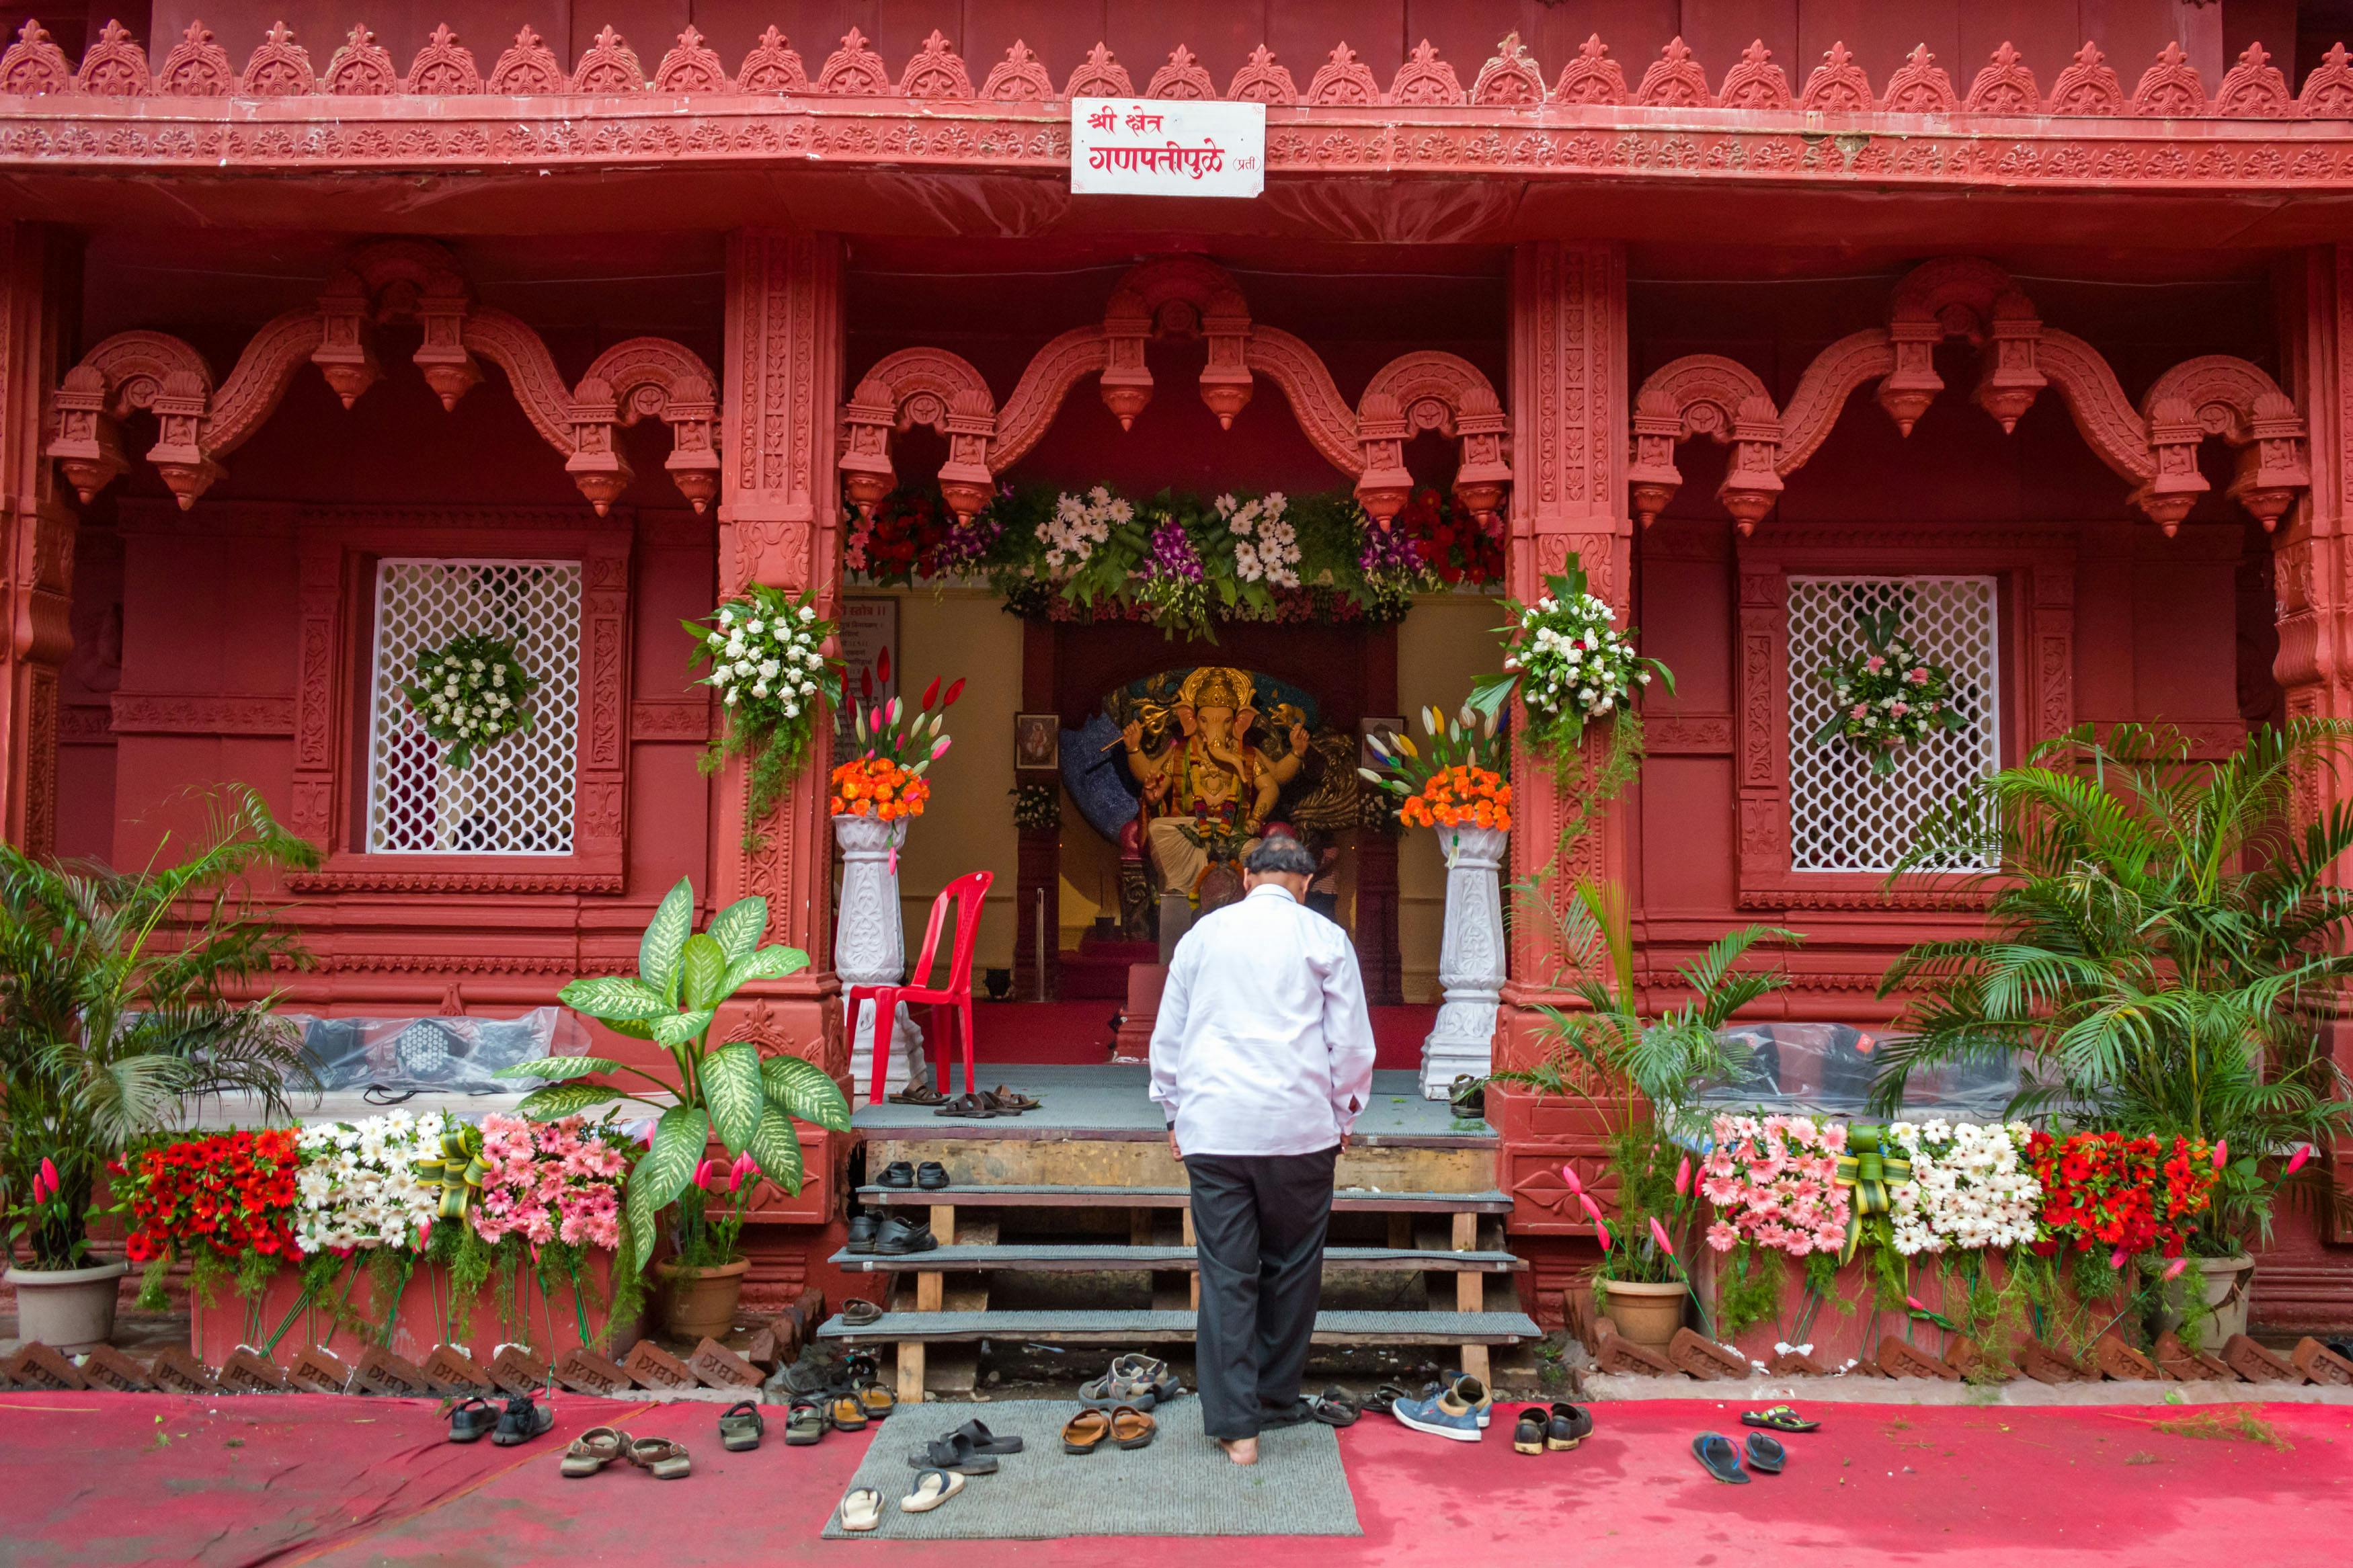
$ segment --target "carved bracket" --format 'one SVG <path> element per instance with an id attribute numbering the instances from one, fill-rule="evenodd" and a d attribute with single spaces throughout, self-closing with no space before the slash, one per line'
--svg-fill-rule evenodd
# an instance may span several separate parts
<path id="1" fill-rule="evenodd" d="M 673 447 L 665 467 L 678 490 L 701 512 L 718 492 L 717 383 L 709 369 L 688 348 L 650 336 L 617 343 L 598 357 L 576 388 L 567 391 L 543 339 L 518 318 L 475 304 L 449 254 L 425 241 L 372 243 L 353 253 L 328 281 L 314 308 L 288 311 L 257 332 L 218 389 L 202 354 L 184 341 L 159 331 L 130 331 L 106 339 L 67 373 L 51 396 L 51 437 L 45 450 L 85 504 L 126 469 L 120 423 L 135 411 L 155 416 L 159 437 L 146 455 L 185 510 L 223 475 L 220 459 L 244 443 L 275 409 L 304 362 L 315 364 L 347 409 L 381 376 L 373 332 L 386 322 L 414 323 L 423 333 L 412 358 L 448 410 L 483 378 L 476 355 L 498 363 L 535 428 L 560 455 L 582 492 L 602 516 L 632 478 L 613 433 L 650 415 L 671 426 Z"/>
<path id="2" fill-rule="evenodd" d="M 2229 355 L 2201 356 L 2165 373 L 2135 411 L 2104 356 L 2074 335 L 2044 326 L 2031 303 L 2000 269 L 1982 260 L 1956 257 L 1925 264 L 1907 276 L 1894 293 L 1888 326 L 1858 331 L 1820 352 L 1803 373 L 1786 412 L 1776 408 L 1761 381 L 1746 367 L 1717 355 L 1691 355 L 1671 362 L 1644 381 L 1634 404 L 1629 477 L 1634 510 L 1647 527 L 1683 482 L 1672 458 L 1674 445 L 1702 433 L 1736 449 L 1718 497 L 1746 535 L 1777 501 L 1784 477 L 1805 464 L 1826 438 L 1855 388 L 1876 379 L 1876 399 L 1905 436 L 1945 385 L 1934 366 L 1935 349 L 1947 338 L 1963 338 L 1980 352 L 1981 371 L 1971 398 L 2010 433 L 2043 387 L 2054 385 L 2094 454 L 2136 488 L 2130 499 L 2170 537 L 2208 485 L 2198 468 L 2197 447 L 2207 436 L 2220 436 L 2239 451 L 2239 470 L 2229 494 L 2270 531 L 2309 483 L 2305 422 L 2291 400 L 2255 365 Z"/>
<path id="3" fill-rule="evenodd" d="M 892 434 L 923 424 L 947 437 L 950 451 L 939 477 L 950 510 L 966 519 L 986 504 L 998 476 L 1033 449 L 1080 379 L 1094 374 L 1103 401 L 1125 430 L 1149 404 L 1155 389 L 1145 346 L 1157 337 L 1205 339 L 1208 356 L 1198 381 L 1201 397 L 1226 428 L 1250 403 L 1260 374 L 1281 388 L 1310 444 L 1340 472 L 1357 477 L 1356 493 L 1372 518 L 1386 526 L 1412 488 L 1401 453 L 1416 432 L 1436 428 L 1461 442 L 1461 462 L 1453 486 L 1458 501 L 1484 521 L 1499 513 L 1510 483 L 1507 418 L 1492 384 L 1479 368 L 1452 354 L 1428 351 L 1402 355 L 1377 372 L 1352 411 L 1316 352 L 1290 332 L 1253 323 L 1242 294 L 1225 270 L 1196 258 L 1170 258 L 1139 264 L 1122 279 L 1099 325 L 1061 333 L 1034 354 L 1001 410 L 977 370 L 952 352 L 923 348 L 899 351 L 868 370 L 843 408 L 840 468 L 845 497 L 865 517 L 896 481 L 889 449 Z"/>

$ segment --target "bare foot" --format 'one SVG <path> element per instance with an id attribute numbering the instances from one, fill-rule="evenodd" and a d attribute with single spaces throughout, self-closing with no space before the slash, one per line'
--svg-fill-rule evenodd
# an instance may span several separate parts
<path id="1" fill-rule="evenodd" d="M 1229 1460 L 1238 1466 L 1250 1466 L 1258 1463 L 1259 1452 L 1258 1439 L 1253 1437 L 1238 1439 L 1217 1439 Z"/>

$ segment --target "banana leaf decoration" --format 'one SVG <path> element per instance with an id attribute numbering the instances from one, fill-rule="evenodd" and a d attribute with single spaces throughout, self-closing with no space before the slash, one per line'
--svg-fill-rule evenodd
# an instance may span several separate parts
<path id="1" fill-rule="evenodd" d="M 478 1127 L 459 1124 L 443 1131 L 440 1156 L 417 1162 L 415 1167 L 421 1178 L 441 1188 L 438 1217 L 444 1221 L 463 1220 L 480 1194 L 481 1184 L 490 1168 L 483 1155 L 482 1134 Z"/>
<path id="2" fill-rule="evenodd" d="M 1852 1260 L 1860 1246 L 1867 1217 L 1893 1213 L 1892 1186 L 1913 1179 L 1911 1161 L 1884 1148 L 1885 1129 L 1874 1126 L 1857 1126 L 1851 1129 L 1847 1152 L 1837 1159 L 1835 1181 L 1852 1190 L 1850 1218 L 1840 1259 L 1841 1265 Z"/>

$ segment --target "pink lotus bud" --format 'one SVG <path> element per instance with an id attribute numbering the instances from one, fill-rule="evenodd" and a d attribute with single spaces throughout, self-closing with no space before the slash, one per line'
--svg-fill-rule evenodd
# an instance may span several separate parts
<path id="1" fill-rule="evenodd" d="M 1924 1312 L 1929 1310 L 1914 1296 L 1907 1295 L 1905 1300 L 1907 1307 L 1910 1310 L 1916 1312 Z"/>
<path id="2" fill-rule="evenodd" d="M 2110 1260 L 2112 1269 L 2121 1270 L 2128 1259 L 2128 1255 L 2125 1247 L 2119 1247 L 2113 1251 Z"/>
<path id="3" fill-rule="evenodd" d="M 2185 1270 L 2189 1259 L 2185 1257 L 2174 1259 L 2163 1272 L 2161 1279 L 2166 1281 L 2170 1281 L 2179 1277 Z"/>
<path id="4" fill-rule="evenodd" d="M 2221 1139 L 2216 1142 L 2212 1153 L 2212 1168 L 2218 1172 L 2221 1170 L 2227 1160 L 2227 1139 Z"/>
<path id="5" fill-rule="evenodd" d="M 925 689 L 921 700 L 919 710 L 929 711 L 937 698 L 941 686 L 941 679 L 936 676 Z"/>
<path id="6" fill-rule="evenodd" d="M 1588 1193 L 1579 1192 L 1577 1194 L 1579 1201 L 1587 1214 L 1598 1223 L 1602 1219 L 1602 1211 Z"/>
<path id="7" fill-rule="evenodd" d="M 1660 1249 L 1670 1258 L 1675 1257 L 1674 1249 L 1667 1234 L 1658 1218 L 1654 1216 L 1650 1219 L 1650 1229 L 1654 1241 Z"/>
<path id="8" fill-rule="evenodd" d="M 2284 1169 L 2284 1174 L 2292 1175 L 2305 1164 L 2311 1156 L 2313 1150 L 2311 1144 L 2300 1144 L 2291 1157 Z"/>
<path id="9" fill-rule="evenodd" d="M 43 1174 L 37 1171 L 31 1183 L 31 1198 L 36 1205 L 46 1201 Z"/>
<path id="10" fill-rule="evenodd" d="M 421 1251 L 428 1245 L 432 1227 L 432 1220 L 427 1218 L 420 1221 L 418 1226 L 417 1247 Z"/>
<path id="11" fill-rule="evenodd" d="M 1674 1192 L 1679 1196 L 1686 1195 L 1690 1188 L 1692 1173 L 1692 1163 L 1686 1154 L 1679 1163 L 1674 1182 Z"/>
<path id="12" fill-rule="evenodd" d="M 890 875 L 895 877 L 897 873 L 898 850 L 894 845 L 889 850 L 887 856 L 887 868 Z"/>
<path id="13" fill-rule="evenodd" d="M 730 1169 L 730 1179 L 728 1190 L 732 1193 L 739 1189 L 746 1179 L 756 1171 L 756 1163 L 751 1155 L 747 1152 L 738 1156 Z"/>
<path id="14" fill-rule="evenodd" d="M 59 1191 L 61 1184 L 58 1171 L 51 1159 L 46 1156 L 40 1161 L 39 1171 L 40 1176 L 44 1179 L 49 1192 L 53 1194 Z"/>
<path id="15" fill-rule="evenodd" d="M 1572 1166 L 1566 1163 L 1560 1168 L 1564 1182 L 1569 1193 L 1573 1195 L 1583 1195 L 1583 1184 Z"/>
<path id="16" fill-rule="evenodd" d="M 943 735 L 936 740 L 931 749 L 930 755 L 933 760 L 936 760 L 948 752 L 952 743 L 952 738 Z"/>
<path id="17" fill-rule="evenodd" d="M 699 1163 L 691 1180 L 691 1184 L 696 1188 L 708 1190 L 711 1186 L 711 1179 L 715 1163 L 707 1157 Z"/>
<path id="18" fill-rule="evenodd" d="M 1609 1230 L 1606 1224 L 1597 1218 L 1595 1223 L 1599 1243 L 1602 1249 L 1606 1251 L 1611 1248 L 1613 1244 Z"/>

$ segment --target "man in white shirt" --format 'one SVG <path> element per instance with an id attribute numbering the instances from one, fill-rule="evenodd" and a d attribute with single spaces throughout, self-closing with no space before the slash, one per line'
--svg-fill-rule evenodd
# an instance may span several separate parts
<path id="1" fill-rule="evenodd" d="M 1323 1252 L 1337 1158 L 1368 1098 L 1376 1047 L 1356 956 L 1343 930 L 1303 903 L 1317 862 L 1294 838 L 1269 837 L 1245 859 L 1245 898 L 1198 920 L 1176 948 L 1151 1040 L 1152 1097 L 1166 1113 L 1171 1148 L 1187 1170 L 1202 1295 L 1197 1326 L 1197 1376 L 1205 1427 L 1238 1465 L 1255 1463 L 1260 1428 L 1295 1420 L 1321 1287 Z"/>

